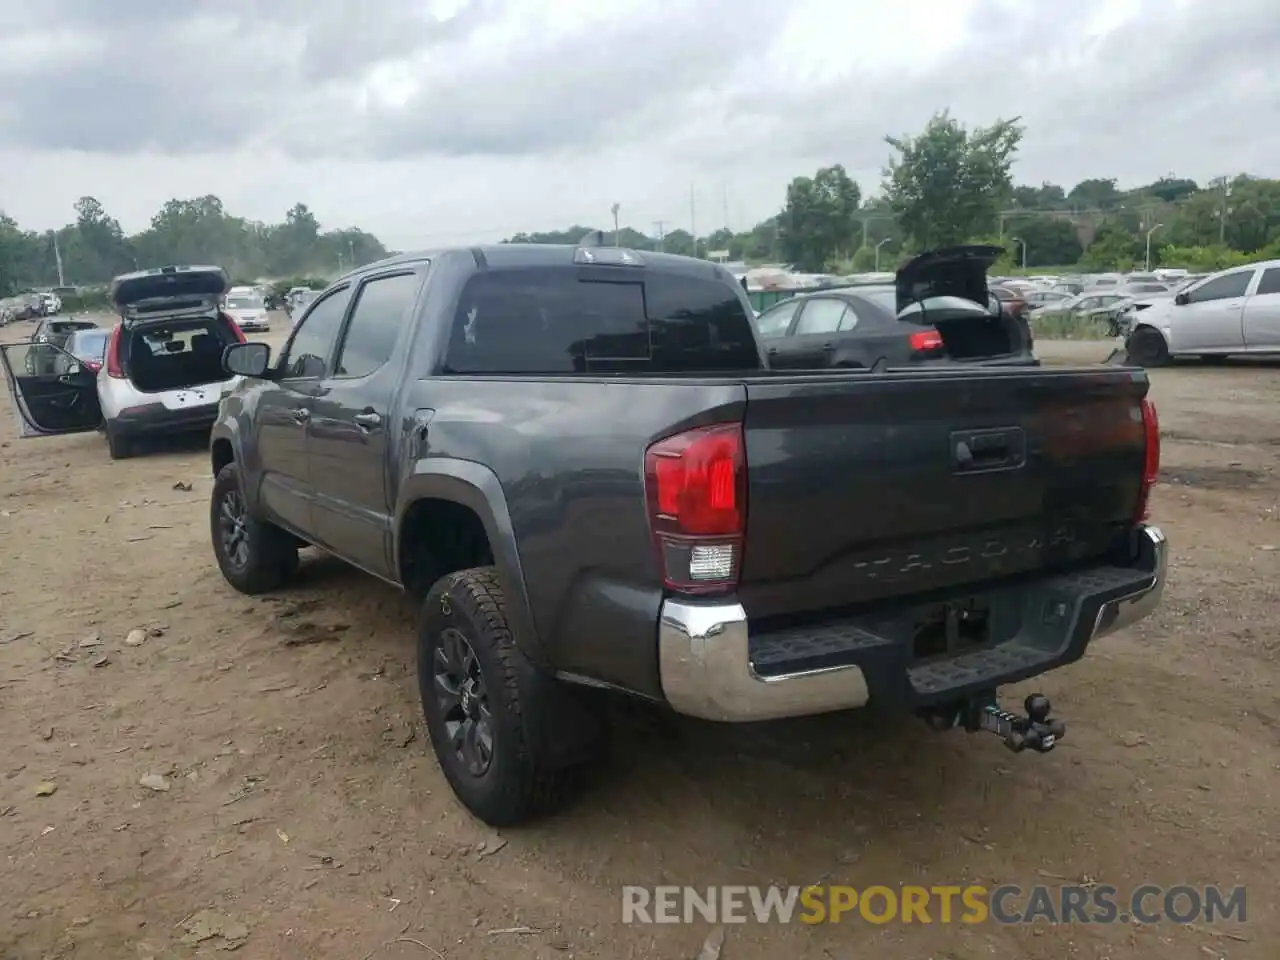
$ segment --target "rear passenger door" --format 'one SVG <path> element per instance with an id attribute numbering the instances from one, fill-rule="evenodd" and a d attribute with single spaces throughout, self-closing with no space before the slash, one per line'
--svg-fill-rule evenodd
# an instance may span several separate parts
<path id="1" fill-rule="evenodd" d="M 259 501 L 273 520 L 309 539 L 314 539 L 313 494 L 307 457 L 307 428 L 319 389 L 327 374 L 350 297 L 349 284 L 335 289 L 317 301 L 299 322 L 285 346 L 277 366 L 278 377 L 262 392 L 254 421 L 257 432 L 255 439 L 260 461 Z"/>
<path id="2" fill-rule="evenodd" d="M 821 369 L 828 366 L 836 349 L 836 337 L 848 309 L 843 301 L 830 297 L 811 297 L 804 300 L 801 310 L 790 335 L 777 342 L 777 354 L 771 356 L 772 366 L 779 369 Z"/>
<path id="3" fill-rule="evenodd" d="M 1251 350 L 1280 350 L 1280 267 L 1268 267 L 1263 270 L 1255 292 L 1246 301 L 1244 309 L 1244 336 L 1246 347 Z"/>
<path id="4" fill-rule="evenodd" d="M 426 269 L 426 262 L 400 265 L 394 270 L 361 279 L 331 365 L 317 386 L 308 431 L 308 464 L 314 495 L 314 530 L 318 544 L 374 575 L 394 580 L 390 459 L 388 454 L 398 426 L 392 420 L 397 388 L 404 379 L 417 298 Z"/>

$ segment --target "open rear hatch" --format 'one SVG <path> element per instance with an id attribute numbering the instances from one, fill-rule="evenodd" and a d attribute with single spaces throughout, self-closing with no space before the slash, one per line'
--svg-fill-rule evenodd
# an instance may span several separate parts
<path id="1" fill-rule="evenodd" d="M 989 268 L 1006 252 L 1001 247 L 990 245 L 965 245 L 925 252 L 902 266 L 895 275 L 896 308 L 899 321 L 934 327 L 942 338 L 947 357 L 951 360 L 990 361 L 1025 355 L 1030 346 L 1021 328 L 1002 313 L 998 300 L 992 296 L 987 280 Z"/>
<path id="2" fill-rule="evenodd" d="M 1142 370 L 1107 368 L 1023 368 L 959 364 L 907 373 L 847 374 L 749 380 L 744 428 L 748 474 L 746 542 L 740 590 L 742 601 L 751 618 L 802 614 L 995 582 L 1004 578 L 1081 565 L 1107 554 L 1131 528 L 1142 485 L 1146 439 L 1142 405 L 1149 384 Z"/>
<path id="3" fill-rule="evenodd" d="M 115 277 L 110 286 L 109 296 L 126 322 L 144 320 L 151 316 L 160 315 L 172 316 L 213 311 L 230 286 L 230 280 L 225 270 L 217 266 L 166 266 Z"/>

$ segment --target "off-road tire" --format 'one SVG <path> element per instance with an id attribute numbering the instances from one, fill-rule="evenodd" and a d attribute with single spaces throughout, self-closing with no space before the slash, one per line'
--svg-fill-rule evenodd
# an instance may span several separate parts
<path id="1" fill-rule="evenodd" d="M 1149 327 L 1139 327 L 1131 336 L 1126 346 L 1126 351 L 1131 362 L 1142 367 L 1158 367 L 1167 365 L 1170 360 L 1168 346 L 1163 336 L 1157 331 Z"/>
<path id="2" fill-rule="evenodd" d="M 445 776 L 459 801 L 478 818 L 493 827 L 514 825 L 553 811 L 564 799 L 572 768 L 552 761 L 546 735 L 550 713 L 565 706 L 570 695 L 560 683 L 531 664 L 517 648 L 505 613 L 505 597 L 494 568 L 480 567 L 448 574 L 435 583 L 423 602 L 418 634 L 418 680 L 429 738 Z M 482 774 L 473 774 L 452 747 L 436 683 L 437 655 L 444 630 L 454 628 L 467 640 L 483 678 L 492 731 L 491 760 Z"/>
<path id="3" fill-rule="evenodd" d="M 112 428 L 108 421 L 104 427 L 104 431 L 108 447 L 109 456 L 113 460 L 119 460 L 131 458 L 136 452 L 135 443 Z"/>
<path id="4" fill-rule="evenodd" d="M 298 549 L 294 537 L 268 521 L 256 517 L 248 510 L 238 466 L 235 462 L 223 466 L 215 478 L 210 501 L 210 530 L 215 557 L 224 579 L 239 592 L 250 595 L 265 593 L 281 586 L 296 572 L 299 564 Z M 231 492 L 238 494 L 241 503 L 245 505 L 242 528 L 247 542 L 247 556 L 244 564 L 237 564 L 227 553 L 220 519 L 223 503 Z"/>

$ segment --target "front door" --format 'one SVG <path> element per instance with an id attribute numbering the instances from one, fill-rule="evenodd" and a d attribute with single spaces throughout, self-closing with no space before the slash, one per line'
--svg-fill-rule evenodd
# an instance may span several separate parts
<path id="1" fill-rule="evenodd" d="M 394 580 L 392 485 L 388 448 L 396 428 L 391 415 L 397 386 L 401 381 L 412 334 L 412 317 L 426 264 L 401 265 L 397 271 L 373 275 L 362 281 L 340 339 L 334 363 L 319 386 L 308 430 L 308 460 L 314 495 L 314 524 L 318 544 L 373 574 Z"/>
<path id="2" fill-rule="evenodd" d="M 259 502 L 269 516 L 283 526 L 313 539 L 313 493 L 308 465 L 307 430 L 317 395 L 326 376 L 349 300 L 350 286 L 342 286 L 317 301 L 296 326 L 277 364 L 277 377 L 262 394 L 254 421 L 257 432 L 255 445 L 261 460 Z"/>
<path id="3" fill-rule="evenodd" d="M 1243 315 L 1244 299 L 1256 271 L 1251 267 L 1226 273 L 1210 279 L 1186 292 L 1187 303 L 1173 305 L 1169 313 L 1172 348 L 1175 353 L 1193 352 L 1200 350 L 1211 352 L 1226 352 L 1237 351 L 1244 349 Z"/>
<path id="4" fill-rule="evenodd" d="M 96 373 L 64 350 L 48 342 L 27 342 L 0 346 L 0 354 L 13 407 L 17 416 L 20 437 L 33 437 L 93 431 L 101 424 L 102 416 L 97 394 Z"/>

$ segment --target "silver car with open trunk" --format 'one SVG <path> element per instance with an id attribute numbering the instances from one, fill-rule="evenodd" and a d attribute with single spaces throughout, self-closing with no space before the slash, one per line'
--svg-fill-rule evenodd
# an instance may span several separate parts
<path id="1" fill-rule="evenodd" d="M 224 269 L 214 266 L 169 266 L 116 277 L 108 292 L 121 317 L 112 329 L 100 371 L 52 343 L 13 344 L 0 347 L 23 437 L 84 431 L 99 426 L 105 433 L 113 460 L 133 455 L 138 441 L 148 437 L 209 429 L 216 418 L 219 404 L 238 379 L 225 374 L 221 363 L 224 347 L 245 340 L 240 329 L 219 305 L 230 284 Z"/>

